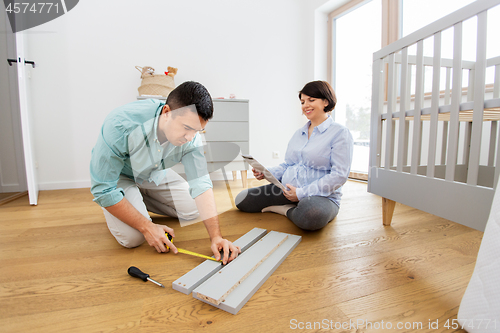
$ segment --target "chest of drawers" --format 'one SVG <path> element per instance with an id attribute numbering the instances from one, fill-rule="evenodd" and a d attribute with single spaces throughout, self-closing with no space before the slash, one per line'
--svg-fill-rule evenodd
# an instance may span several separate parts
<path id="1" fill-rule="evenodd" d="M 241 171 L 241 178 L 244 187 L 247 187 L 247 172 L 248 166 L 239 155 L 234 159 L 236 144 L 242 154 L 249 154 L 249 101 L 241 99 L 214 99 L 214 116 L 208 123 L 203 134 L 207 147 L 206 155 L 209 171 L 212 172 L 222 168 L 226 171 L 232 171 L 234 180 L 237 170 Z"/>

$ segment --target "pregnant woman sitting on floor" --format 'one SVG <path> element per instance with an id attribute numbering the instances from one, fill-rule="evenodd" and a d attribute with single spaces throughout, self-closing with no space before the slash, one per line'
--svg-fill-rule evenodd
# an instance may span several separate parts
<path id="1" fill-rule="evenodd" d="M 287 216 L 295 225 L 305 230 L 317 230 L 322 228 L 335 218 L 338 213 L 342 194 L 341 187 L 346 181 L 349 175 L 353 149 L 353 139 L 347 128 L 333 121 L 329 114 L 334 108 L 337 100 L 332 88 L 326 81 L 314 81 L 306 84 L 299 94 L 302 110 L 308 121 L 305 125 L 296 131 L 289 142 L 285 156 L 285 162 L 275 167 L 268 168 L 270 172 L 288 188 L 285 192 L 273 184 L 270 184 L 245 190 L 239 193 L 235 200 L 237 208 L 245 212 L 274 212 Z M 254 177 L 259 180 L 263 179 L 264 175 L 253 169 Z"/>

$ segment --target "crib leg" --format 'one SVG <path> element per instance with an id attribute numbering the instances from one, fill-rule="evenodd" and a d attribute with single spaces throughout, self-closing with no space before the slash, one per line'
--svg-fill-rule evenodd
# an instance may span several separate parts
<path id="1" fill-rule="evenodd" d="M 391 224 L 391 223 L 396 202 L 392 200 L 386 198 L 382 198 L 382 202 L 383 220 L 383 225 L 388 226 L 392 225 Z"/>

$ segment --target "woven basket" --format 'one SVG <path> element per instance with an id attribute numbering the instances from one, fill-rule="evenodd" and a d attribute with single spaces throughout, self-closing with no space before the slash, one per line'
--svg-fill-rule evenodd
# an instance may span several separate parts
<path id="1" fill-rule="evenodd" d="M 167 97 L 170 92 L 175 88 L 174 78 L 172 76 L 161 74 L 154 74 L 154 69 L 150 67 L 143 67 L 135 66 L 141 73 L 142 82 L 138 89 L 139 95 L 150 95 Z"/>

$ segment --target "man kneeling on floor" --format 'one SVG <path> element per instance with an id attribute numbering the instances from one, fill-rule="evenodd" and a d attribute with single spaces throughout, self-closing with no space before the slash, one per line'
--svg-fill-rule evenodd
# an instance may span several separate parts
<path id="1" fill-rule="evenodd" d="M 178 249 L 167 239 L 166 232 L 175 237 L 173 228 L 153 223 L 148 212 L 175 217 L 182 221 L 192 220 L 201 217 L 210 237 L 212 250 L 217 260 L 221 259 L 219 251 L 223 250 L 223 263 L 233 260 L 241 250 L 221 236 L 215 201 L 204 155 L 202 141 L 199 133 L 213 116 L 213 103 L 210 95 L 204 86 L 196 82 L 185 82 L 172 91 L 164 104 L 158 100 L 151 99 L 132 102 L 114 110 L 106 117 L 92 154 L 90 166 L 91 182 L 91 190 L 95 201 L 102 207 L 109 230 L 120 244 L 128 248 L 137 247 L 145 241 L 159 252 L 168 252 L 166 245 L 176 253 Z M 178 163 L 182 163 L 185 169 L 187 181 L 170 168 Z"/>

